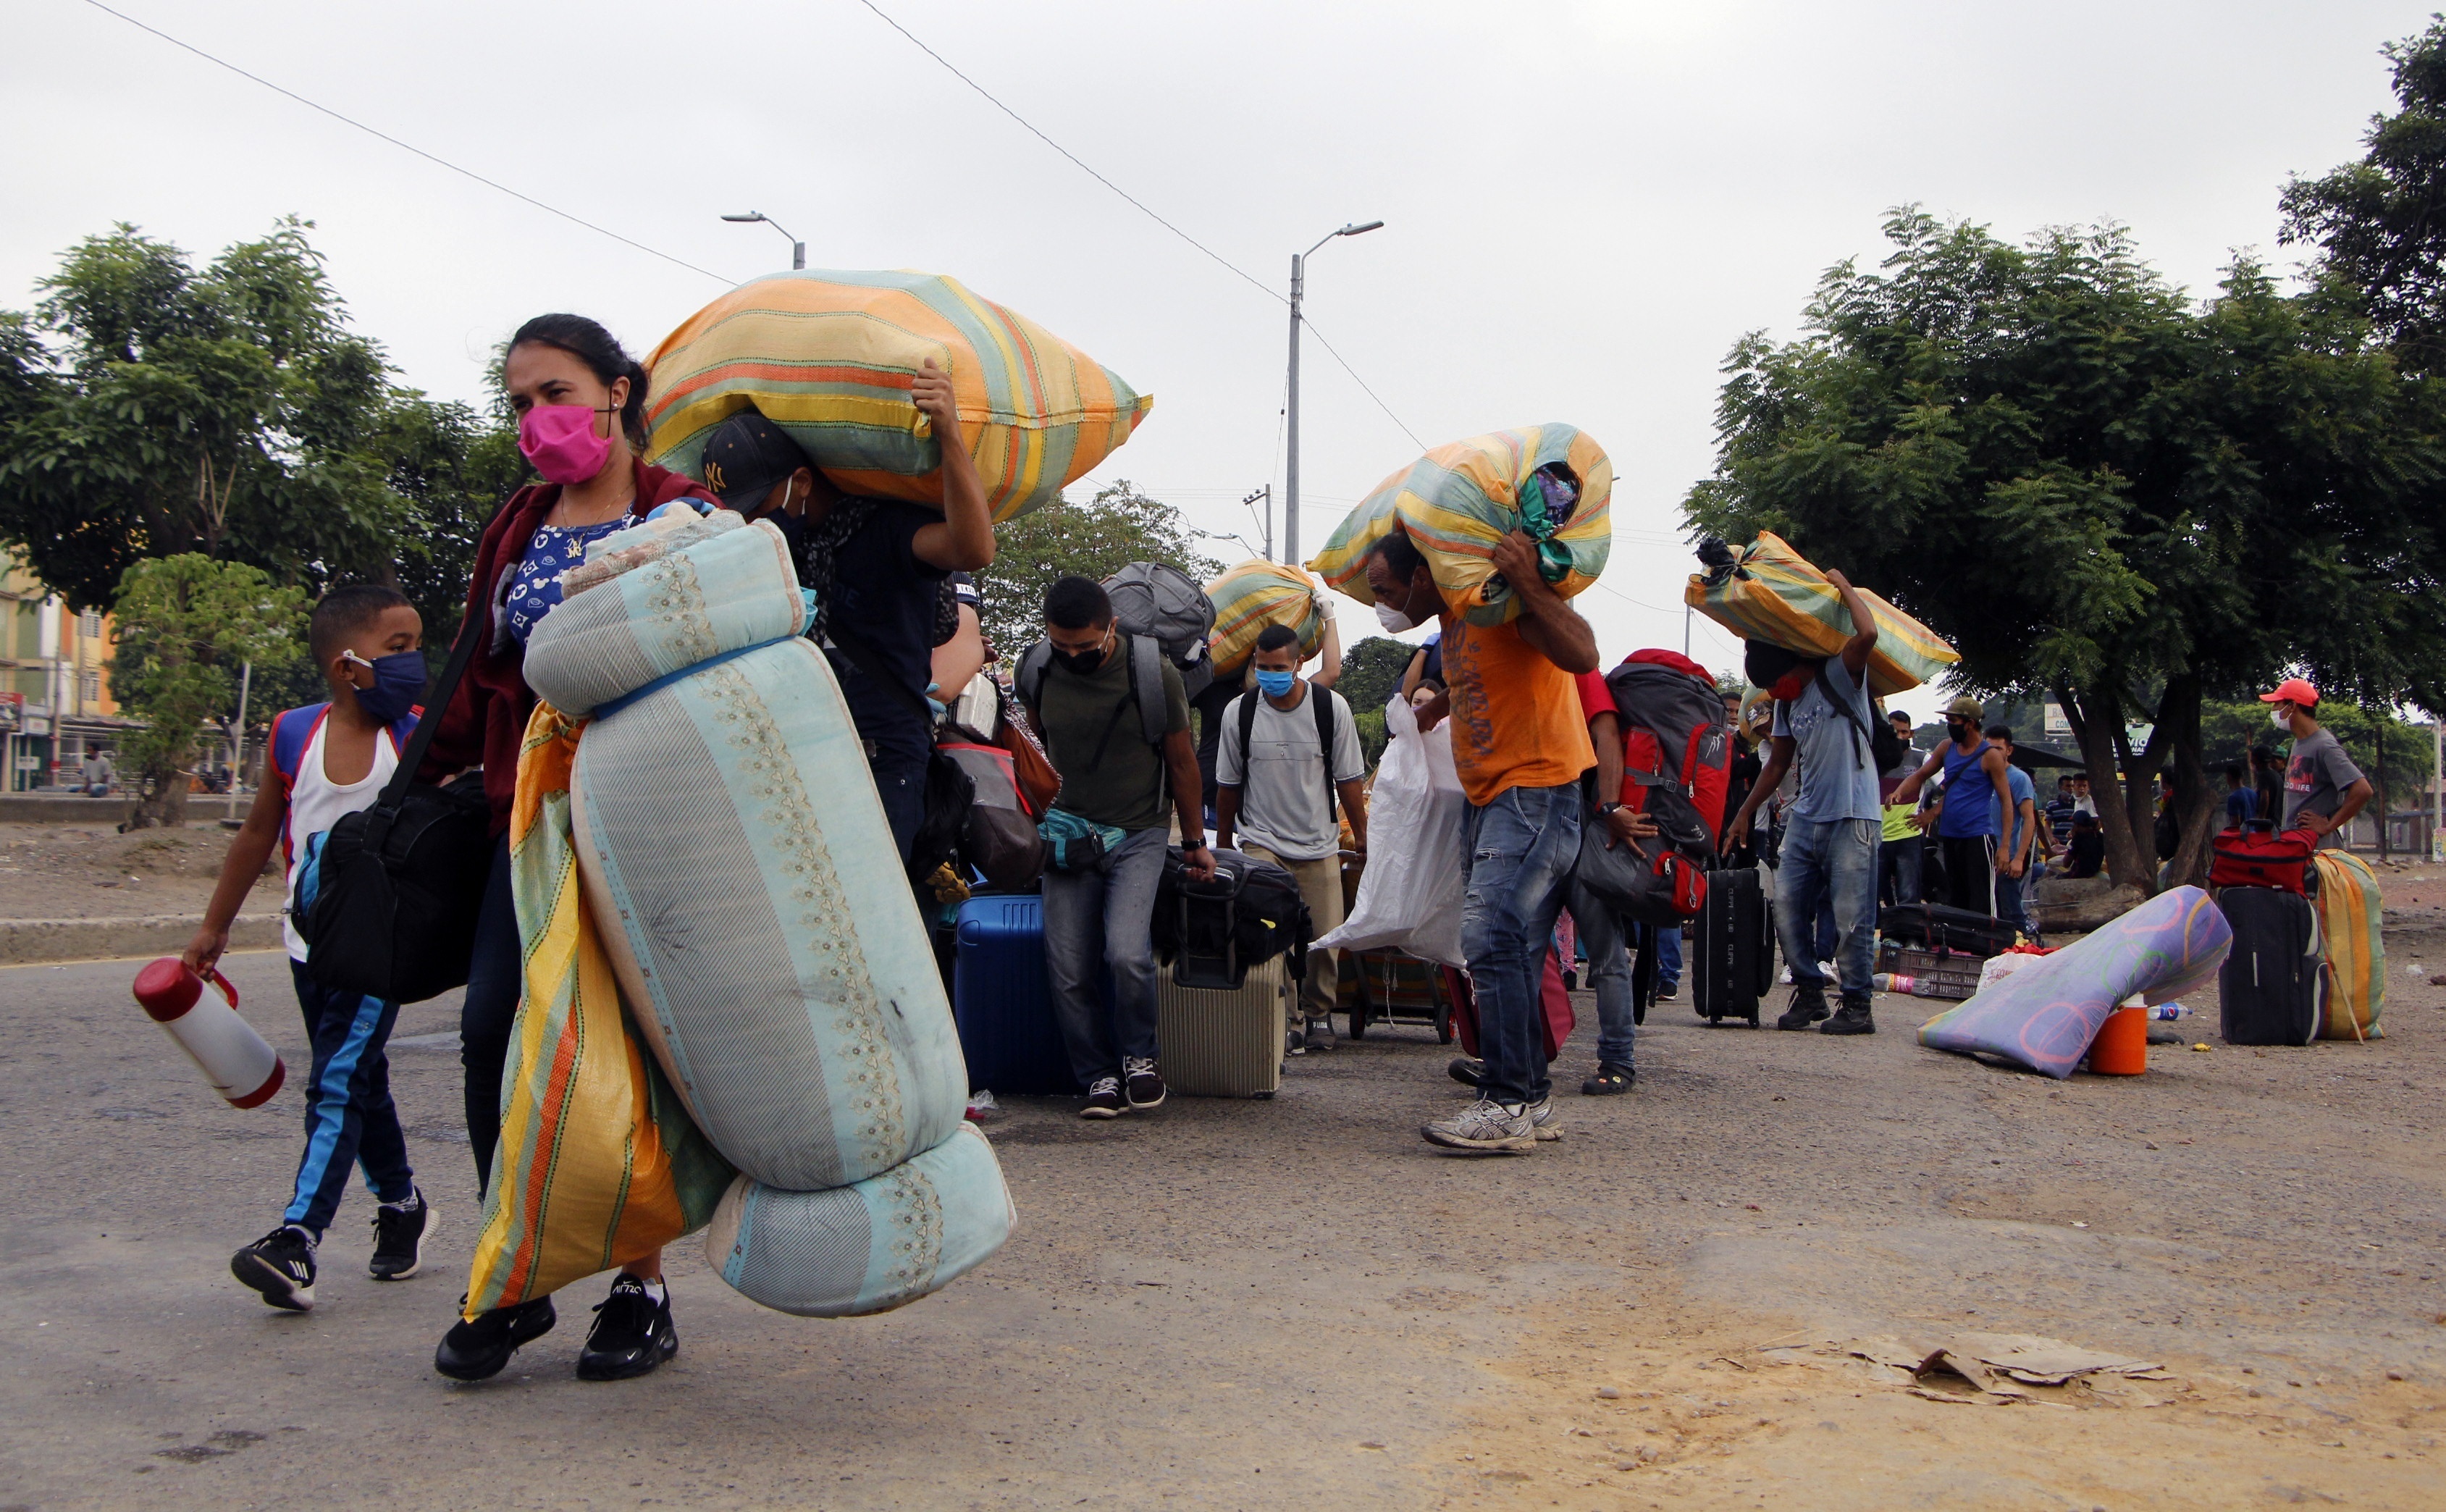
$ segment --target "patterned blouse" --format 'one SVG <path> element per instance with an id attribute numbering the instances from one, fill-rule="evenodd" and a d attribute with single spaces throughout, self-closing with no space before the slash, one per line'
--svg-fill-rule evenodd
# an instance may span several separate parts
<path id="1" fill-rule="evenodd" d="M 583 563 L 587 545 L 633 522 L 626 514 L 601 523 L 578 526 L 537 526 L 518 564 L 505 602 L 506 622 L 513 637 L 523 646 L 545 615 L 562 600 L 560 575 Z"/>

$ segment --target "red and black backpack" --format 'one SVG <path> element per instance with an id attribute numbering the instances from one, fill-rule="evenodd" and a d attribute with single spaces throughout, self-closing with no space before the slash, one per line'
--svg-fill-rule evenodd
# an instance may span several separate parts
<path id="1" fill-rule="evenodd" d="M 1654 814 L 1663 825 L 1677 798 L 1689 805 L 1704 826 L 1710 847 L 1722 832 L 1734 752 L 1732 726 L 1724 720 L 1722 694 L 1707 672 L 1686 657 L 1667 650 L 1649 649 L 1633 652 L 1607 679 L 1626 738 L 1625 769 L 1640 786 L 1639 802 L 1627 801 L 1635 809 Z"/>

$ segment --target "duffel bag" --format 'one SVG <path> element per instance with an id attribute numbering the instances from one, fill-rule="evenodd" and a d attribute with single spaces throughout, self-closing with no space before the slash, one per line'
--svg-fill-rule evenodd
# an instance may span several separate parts
<path id="1" fill-rule="evenodd" d="M 2213 887 L 2248 886 L 2275 888 L 2297 894 L 2305 893 L 2305 879 L 2317 839 L 2305 829 L 2276 833 L 2272 821 L 2255 820 L 2223 830 L 2213 838 L 2210 881 Z"/>
<path id="2" fill-rule="evenodd" d="M 958 838 L 959 854 L 995 887 L 1012 890 L 1025 888 L 1041 875 L 1045 866 L 1046 842 L 1024 809 L 1011 753 L 999 747 L 948 739 L 936 747 L 937 757 L 952 761 L 969 775 L 973 798 L 965 815 Z"/>
<path id="3" fill-rule="evenodd" d="M 1190 876 L 1182 850 L 1176 846 L 1169 849 L 1161 876 L 1152 923 L 1152 941 L 1159 958 L 1169 961 L 1185 956 L 1210 967 L 1235 988 L 1247 970 L 1287 954 L 1289 975 L 1304 978 L 1307 956 L 1312 943 L 1312 920 L 1294 878 L 1284 868 L 1235 850 L 1215 850 L 1215 875 L 1203 882 Z"/>

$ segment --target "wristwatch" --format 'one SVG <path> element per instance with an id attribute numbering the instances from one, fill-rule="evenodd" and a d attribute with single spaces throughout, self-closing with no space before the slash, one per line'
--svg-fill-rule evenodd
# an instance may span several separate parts
<path id="1" fill-rule="evenodd" d="M 1624 804 L 1618 801 L 1600 803 L 1597 810 L 1600 816 L 1609 817 L 1612 813 L 1622 808 Z"/>

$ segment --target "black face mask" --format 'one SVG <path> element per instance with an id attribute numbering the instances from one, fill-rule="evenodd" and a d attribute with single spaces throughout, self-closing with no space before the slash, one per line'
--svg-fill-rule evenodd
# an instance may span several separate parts
<path id="1" fill-rule="evenodd" d="M 1091 675 L 1101 664 L 1105 654 L 1102 648 L 1099 647 L 1079 652 L 1066 652 L 1057 648 L 1051 650 L 1051 658 L 1055 664 L 1075 674 Z"/>
<path id="2" fill-rule="evenodd" d="M 1947 727 L 1949 735 L 1958 744 L 1967 741 L 1970 727 L 1963 722 L 1948 722 Z"/>

